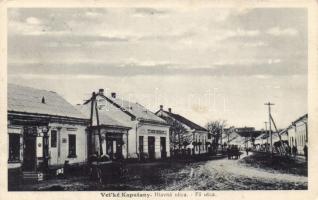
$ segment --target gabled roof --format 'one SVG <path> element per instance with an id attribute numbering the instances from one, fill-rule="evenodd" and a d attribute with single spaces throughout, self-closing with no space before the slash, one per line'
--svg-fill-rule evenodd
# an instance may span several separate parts
<path id="1" fill-rule="evenodd" d="M 200 131 L 206 131 L 208 130 L 199 125 L 182 116 L 181 115 L 166 111 L 162 110 L 164 112 L 171 117 L 180 122 L 184 124 L 192 129 Z M 160 110 L 156 112 L 157 114 Z"/>
<path id="2" fill-rule="evenodd" d="M 138 103 L 134 103 L 124 100 L 120 98 L 114 98 L 105 96 L 110 102 L 114 104 L 118 107 L 124 112 L 128 113 L 131 115 L 137 117 L 135 118 L 142 121 L 153 122 L 157 122 L 162 124 L 166 124 L 165 120 L 164 120 L 157 116 L 149 110 L 145 108 L 145 107 Z"/>
<path id="3" fill-rule="evenodd" d="M 143 122 L 147 123 L 151 123 L 164 125 L 168 125 L 165 120 L 164 120 L 157 116 L 149 110 L 145 108 L 145 107 L 138 103 L 133 103 L 128 101 L 121 98 L 115 98 L 103 95 L 104 94 L 96 94 L 96 95 L 101 97 L 106 100 L 111 104 L 113 105 L 123 112 L 131 117 L 132 119 L 136 119 Z M 87 100 L 84 104 L 88 104 L 91 100 Z"/>
<path id="4" fill-rule="evenodd" d="M 296 120 L 293 122 L 291 123 L 294 124 L 298 122 L 303 120 L 308 119 L 308 114 L 306 114 L 300 117 Z"/>
<path id="5" fill-rule="evenodd" d="M 113 117 L 111 116 L 115 113 L 110 110 L 106 112 L 98 112 L 99 117 L 99 121 L 100 125 L 108 126 L 119 127 L 123 127 L 121 128 L 127 127 L 125 128 L 130 128 L 132 127 L 128 127 L 124 124 L 120 122 Z M 90 118 L 91 110 L 90 112 L 91 106 L 90 104 L 86 104 L 84 105 L 76 105 L 76 108 L 88 118 Z M 95 112 L 94 110 L 94 114 L 95 116 Z"/>
<path id="6" fill-rule="evenodd" d="M 66 117 L 74 118 L 87 119 L 83 114 L 78 111 L 75 107 L 68 102 L 62 97 L 55 92 L 28 87 L 11 84 L 8 84 L 8 112 L 12 112 L 37 114 Z M 42 98 L 46 102 L 42 103 Z"/>

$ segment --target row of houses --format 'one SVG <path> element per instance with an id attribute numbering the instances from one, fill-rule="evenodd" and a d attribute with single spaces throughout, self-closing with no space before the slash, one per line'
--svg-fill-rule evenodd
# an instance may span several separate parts
<path id="1" fill-rule="evenodd" d="M 273 132 L 272 137 L 272 142 L 275 148 L 276 147 L 283 147 L 281 146 L 290 147 L 296 147 L 298 155 L 303 155 L 305 154 L 304 149 L 305 146 L 307 146 L 308 138 L 308 114 L 305 114 L 294 121 L 287 127 L 285 129 L 281 130 L 278 132 Z M 269 148 L 270 140 L 268 131 L 265 131 L 255 139 L 254 146 L 259 150 L 269 150 Z M 279 148 L 277 148 L 273 150 L 277 150 Z"/>
<path id="2" fill-rule="evenodd" d="M 106 155 L 113 159 L 122 159 L 137 158 L 144 154 L 150 159 L 157 159 L 170 157 L 171 149 L 175 148 L 175 144 L 171 143 L 173 123 L 177 123 L 182 126 L 185 133 L 189 139 L 182 148 L 191 149 L 192 154 L 199 154 L 207 152 L 209 140 L 208 133 L 206 129 L 182 116 L 172 112 L 171 109 L 164 110 L 162 105 L 155 114 L 138 103 L 133 103 L 117 97 L 116 93 L 104 94 L 104 90 L 100 89 L 93 99 L 88 100 L 82 105 L 73 106 L 58 94 L 52 91 L 41 90 L 12 84 L 8 84 L 8 133 L 9 139 L 8 160 L 9 176 L 13 176 L 22 170 L 25 176 L 37 176 L 47 169 L 59 170 L 66 163 L 73 165 L 84 165 L 92 154 L 101 154 Z"/>

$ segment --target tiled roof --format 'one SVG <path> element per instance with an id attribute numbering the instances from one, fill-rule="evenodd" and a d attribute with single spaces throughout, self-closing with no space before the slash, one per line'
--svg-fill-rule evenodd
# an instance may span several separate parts
<path id="1" fill-rule="evenodd" d="M 171 112 L 166 111 L 162 111 L 164 112 L 176 120 L 184 124 L 192 129 L 194 129 L 200 131 L 206 131 L 208 130 L 199 125 L 193 122 L 182 116 Z"/>
<path id="2" fill-rule="evenodd" d="M 47 115 L 67 117 L 76 118 L 80 118 L 85 119 L 85 116 L 78 111 L 75 107 L 68 102 L 62 97 L 56 93 L 51 91 L 42 90 L 28 87 L 11 84 L 8 84 L 8 111 L 22 112 L 34 114 L 42 114 Z M 46 103 L 42 103 L 42 98 L 44 98 L 45 102 Z"/>
<path id="3" fill-rule="evenodd" d="M 149 121 L 152 121 L 162 123 L 166 123 L 166 121 L 162 119 L 146 108 L 138 103 L 134 103 L 118 98 L 107 97 L 109 100 L 120 106 L 120 108 L 131 114 L 137 118 L 138 119 Z"/>
<path id="4" fill-rule="evenodd" d="M 296 123 L 300 121 L 308 119 L 308 114 L 304 114 L 304 115 L 298 118 L 298 119 L 291 123 Z"/>
<path id="5" fill-rule="evenodd" d="M 113 117 L 110 117 L 114 114 L 116 114 L 111 110 L 106 111 L 102 111 L 98 112 L 99 117 L 99 121 L 100 125 L 107 125 L 114 126 L 127 127 L 126 125 L 120 122 Z M 90 118 L 90 114 L 91 104 L 87 104 L 83 105 L 77 105 L 76 108 L 81 112 L 88 118 Z M 96 115 L 95 112 L 94 110 L 94 115 Z"/>

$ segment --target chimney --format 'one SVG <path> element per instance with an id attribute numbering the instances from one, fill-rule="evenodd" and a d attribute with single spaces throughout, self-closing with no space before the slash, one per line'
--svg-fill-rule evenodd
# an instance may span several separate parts
<path id="1" fill-rule="evenodd" d="M 111 95 L 112 98 L 116 98 L 116 93 L 114 92 L 112 92 Z"/>
<path id="2" fill-rule="evenodd" d="M 171 113 L 172 109 L 170 108 L 168 108 L 169 113 Z"/>
<path id="3" fill-rule="evenodd" d="M 99 93 L 100 95 L 104 95 L 104 89 L 99 89 Z"/>
<path id="4" fill-rule="evenodd" d="M 45 99 L 43 95 L 41 102 L 43 103 L 41 104 L 45 104 Z"/>
<path id="5" fill-rule="evenodd" d="M 160 105 L 160 110 L 163 110 L 163 105 Z"/>

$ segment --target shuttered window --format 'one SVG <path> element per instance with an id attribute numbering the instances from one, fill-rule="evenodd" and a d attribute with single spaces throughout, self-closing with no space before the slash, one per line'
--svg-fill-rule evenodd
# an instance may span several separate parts
<path id="1" fill-rule="evenodd" d="M 69 134 L 69 139 L 68 137 L 69 141 L 69 157 L 76 157 L 76 135 L 72 134 Z"/>
<path id="2" fill-rule="evenodd" d="M 9 161 L 19 161 L 20 159 L 20 135 L 18 134 L 9 134 Z"/>
<path id="3" fill-rule="evenodd" d="M 56 146 L 57 148 L 57 131 L 56 130 L 52 130 L 51 133 L 51 147 L 55 148 Z"/>

